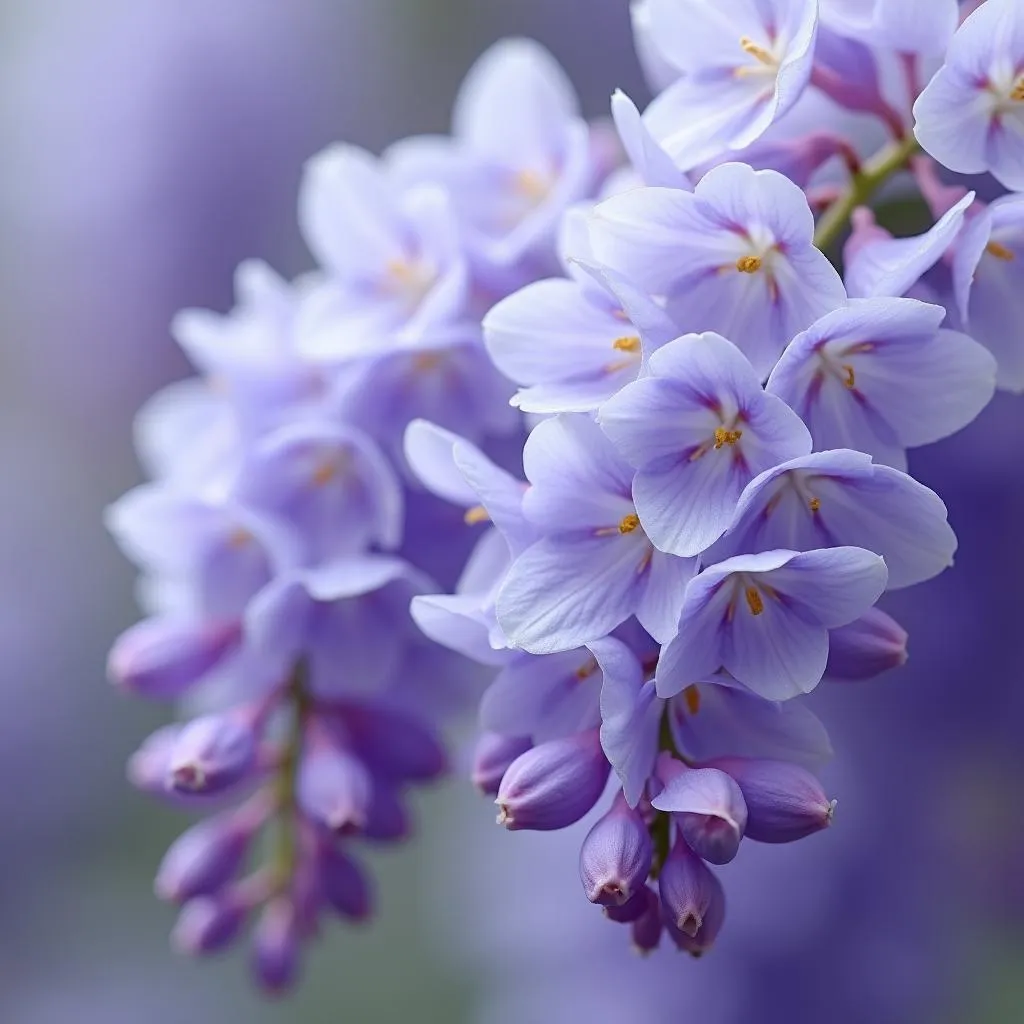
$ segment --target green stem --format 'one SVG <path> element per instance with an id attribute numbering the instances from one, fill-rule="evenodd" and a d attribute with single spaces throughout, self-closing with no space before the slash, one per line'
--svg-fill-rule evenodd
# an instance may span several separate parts
<path id="1" fill-rule="evenodd" d="M 883 184 L 894 174 L 905 167 L 918 149 L 917 139 L 911 133 L 881 150 L 865 164 L 854 177 L 848 190 L 830 205 L 819 220 L 815 232 L 814 243 L 820 250 L 825 251 L 835 244 L 848 223 L 853 212 L 857 207 L 867 204 Z"/>

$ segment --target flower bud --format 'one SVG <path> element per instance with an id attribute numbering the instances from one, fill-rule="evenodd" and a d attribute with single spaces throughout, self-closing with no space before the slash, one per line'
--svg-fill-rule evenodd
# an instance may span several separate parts
<path id="1" fill-rule="evenodd" d="M 829 632 L 829 654 L 825 675 L 835 680 L 856 681 L 870 679 L 890 669 L 903 665 L 907 658 L 907 633 L 895 620 L 878 608 L 873 608 L 853 622 Z"/>
<path id="2" fill-rule="evenodd" d="M 295 908 L 291 900 L 285 897 L 278 897 L 266 905 L 253 931 L 252 938 L 252 969 L 254 977 L 264 990 L 272 994 L 278 994 L 292 987 L 296 979 L 299 967 L 300 937 Z"/>
<path id="3" fill-rule="evenodd" d="M 231 945 L 241 931 L 251 908 L 250 900 L 244 899 L 236 888 L 213 895 L 201 896 L 188 901 L 181 910 L 172 934 L 172 944 L 181 952 L 193 954 L 217 952 Z"/>
<path id="4" fill-rule="evenodd" d="M 176 699 L 195 685 L 237 650 L 241 634 L 238 622 L 208 622 L 156 617 L 141 621 L 124 632 L 115 642 L 108 658 L 108 675 L 115 684 L 134 693 L 156 699 Z"/>
<path id="5" fill-rule="evenodd" d="M 692 939 L 697 937 L 712 913 L 714 903 L 722 897 L 722 888 L 720 883 L 701 858 L 694 853 L 683 838 L 678 837 L 662 868 L 659 878 L 660 897 L 666 920 L 674 930 Z"/>
<path id="6" fill-rule="evenodd" d="M 340 915 L 354 921 L 363 921 L 371 916 L 373 909 L 373 896 L 368 876 L 356 860 L 331 846 L 323 845 L 318 854 L 319 883 L 322 895 L 333 910 Z"/>
<path id="7" fill-rule="evenodd" d="M 251 723 L 237 714 L 203 716 L 185 724 L 180 731 L 169 756 L 167 786 L 174 790 L 187 793 L 210 795 L 222 792 L 241 780 L 252 771 L 256 762 L 257 742 Z"/>
<path id="8" fill-rule="evenodd" d="M 587 897 L 592 903 L 621 906 L 643 887 L 650 871 L 652 859 L 652 844 L 647 826 L 640 814 L 628 806 L 620 792 L 609 812 L 596 823 L 585 838 L 581 847 L 579 865 L 581 880 Z"/>
<path id="9" fill-rule="evenodd" d="M 649 887 L 644 887 L 643 896 L 646 906 L 642 915 L 631 923 L 631 932 L 632 944 L 638 953 L 645 955 L 656 949 L 659 945 L 663 928 L 660 900 L 654 890 Z"/>
<path id="10" fill-rule="evenodd" d="M 496 801 L 499 807 L 498 823 L 510 829 L 555 830 L 573 824 L 590 811 L 602 794 L 610 771 L 610 766 L 601 747 L 597 730 L 590 730 L 570 737 L 554 740 L 535 747 L 520 756 L 512 763 L 502 779 Z"/>
<path id="11" fill-rule="evenodd" d="M 171 754 L 181 732 L 181 724 L 170 724 L 158 729 L 145 739 L 141 745 L 129 759 L 127 766 L 127 775 L 130 782 L 144 792 L 154 795 L 165 794 Z"/>
<path id="12" fill-rule="evenodd" d="M 768 843 L 784 843 L 798 840 L 825 828 L 831 823 L 835 804 L 828 800 L 818 779 L 806 769 L 790 762 L 760 759 L 734 758 L 720 758 L 710 762 L 733 777 L 744 795 L 748 811 L 746 835 L 753 840 Z"/>
<path id="13" fill-rule="evenodd" d="M 248 822 L 241 822 L 237 813 L 233 812 L 202 821 L 184 832 L 168 849 L 158 870 L 154 885 L 158 898 L 182 903 L 197 896 L 214 893 L 231 881 L 243 863 L 253 834 L 253 829 Z"/>
<path id="14" fill-rule="evenodd" d="M 360 834 L 368 839 L 383 842 L 394 842 L 409 838 L 414 833 L 414 824 L 400 791 L 383 781 L 374 779 L 372 797 L 368 807 L 365 821 Z"/>
<path id="15" fill-rule="evenodd" d="M 336 834 L 343 835 L 360 833 L 366 825 L 374 795 L 373 779 L 362 762 L 351 754 L 323 741 L 315 741 L 302 757 L 299 767 L 297 786 L 298 799 L 305 812 Z"/>
<path id="16" fill-rule="evenodd" d="M 715 864 L 726 864 L 735 857 L 747 825 L 748 811 L 740 788 L 730 775 L 715 768 L 704 767 L 672 772 L 663 789 L 651 802 L 657 810 L 672 812 L 678 829 L 692 850 L 703 859 Z"/>
<path id="17" fill-rule="evenodd" d="M 699 926 L 693 929 L 694 921 L 692 917 L 687 923 L 688 927 L 684 929 L 678 927 L 669 920 L 665 922 L 665 927 L 673 941 L 679 949 L 688 953 L 695 958 L 699 958 L 712 947 L 718 936 L 724 923 L 726 910 L 725 892 L 717 877 L 705 867 L 707 875 L 703 893 L 703 911 Z M 691 854 L 695 862 L 703 866 L 703 862 Z"/>
<path id="18" fill-rule="evenodd" d="M 528 737 L 509 737 L 494 733 L 484 732 L 477 740 L 474 752 L 471 773 L 471 780 L 474 786 L 486 795 L 497 796 L 502 778 L 510 765 L 522 754 L 531 749 L 532 743 Z"/>
<path id="19" fill-rule="evenodd" d="M 620 905 L 611 904 L 603 907 L 604 914 L 607 919 L 616 923 L 628 924 L 636 921 L 648 910 L 648 903 L 645 889 L 639 889 L 630 898 Z"/>
<path id="20" fill-rule="evenodd" d="M 353 752 L 376 773 L 382 774 L 397 781 L 430 781 L 444 774 L 447 769 L 447 758 L 445 750 L 434 731 L 423 721 L 410 711 L 382 705 L 354 704 L 344 708 L 342 716 Z"/>

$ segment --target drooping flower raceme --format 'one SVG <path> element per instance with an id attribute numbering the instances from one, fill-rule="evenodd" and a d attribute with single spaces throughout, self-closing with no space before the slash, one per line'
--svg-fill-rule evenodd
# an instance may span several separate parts
<path id="1" fill-rule="evenodd" d="M 611 105 L 624 159 L 609 158 L 608 132 L 585 124 L 563 73 L 535 43 L 501 43 L 473 69 L 457 101 L 453 137 L 407 139 L 380 157 L 337 146 L 308 164 L 299 219 L 319 269 L 290 285 L 255 263 L 239 271 L 239 306 L 229 317 L 187 313 L 175 332 L 204 378 L 160 395 L 140 418 L 140 448 L 154 479 L 113 506 L 109 526 L 140 568 L 148 618 L 122 635 L 110 656 L 111 675 L 127 690 L 163 700 L 185 697 L 196 718 L 159 729 L 131 759 L 133 782 L 179 806 L 217 811 L 173 846 L 159 873 L 158 893 L 184 905 L 176 934 L 180 946 L 199 952 L 228 946 L 258 911 L 253 940 L 256 977 L 274 991 L 295 979 L 300 946 L 328 910 L 359 920 L 371 911 L 370 886 L 353 848 L 409 835 L 406 789 L 444 770 L 437 722 L 464 699 L 474 662 L 496 674 L 482 697 L 472 776 L 508 829 L 561 830 L 608 801 L 579 851 L 583 893 L 648 952 L 664 937 L 693 956 L 707 952 L 725 924 L 725 891 L 711 866 L 731 862 L 743 842 L 791 843 L 831 826 L 835 807 L 813 772 L 831 751 L 828 733 L 802 699 L 824 681 L 865 679 L 906 660 L 907 634 L 877 603 L 888 590 L 926 582 L 951 565 L 957 542 L 940 497 L 908 475 L 906 451 L 956 433 L 982 411 L 997 385 L 1021 389 L 1021 230 L 1016 196 L 983 204 L 962 185 L 943 185 L 916 141 L 955 171 L 990 170 L 1012 187 L 1019 65 L 1017 5 L 990 0 L 959 29 L 933 82 L 919 98 L 917 56 L 942 53 L 955 25 L 948 3 L 925 25 L 921 5 L 888 0 L 645 0 L 633 9 L 640 49 L 662 92 L 645 113 L 619 92 Z M 935 223 L 918 236 L 895 239 L 867 207 L 880 187 L 908 168 Z M 813 100 L 895 138 L 871 157 L 861 135 L 805 120 Z M 900 94 L 878 69 L 896 62 L 907 72 Z M 260 833 L 273 836 L 267 864 L 251 856 Z M 505 463 L 527 426 L 521 472 Z M 850 228 L 842 278 L 832 261 Z M 917 138 L 903 114 L 916 98 Z"/>

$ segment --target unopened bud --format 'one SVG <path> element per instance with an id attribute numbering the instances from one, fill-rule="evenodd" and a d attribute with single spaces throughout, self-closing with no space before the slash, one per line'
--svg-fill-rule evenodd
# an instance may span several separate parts
<path id="1" fill-rule="evenodd" d="M 233 888 L 214 895 L 201 896 L 187 902 L 181 910 L 172 934 L 172 944 L 181 952 L 193 954 L 217 952 L 231 945 L 241 931 L 252 905 Z"/>
<path id="2" fill-rule="evenodd" d="M 835 805 L 827 797 L 818 779 L 806 769 L 790 762 L 760 759 L 720 758 L 710 762 L 734 778 L 744 796 L 748 811 L 746 835 L 753 840 L 768 843 L 783 843 L 795 841 L 828 827 L 832 820 Z"/>
<path id="3" fill-rule="evenodd" d="M 292 901 L 286 897 L 277 897 L 266 905 L 252 933 L 252 972 L 259 985 L 269 994 L 279 994 L 292 987 L 296 980 L 299 968 L 300 936 L 296 911 Z"/>
<path id="4" fill-rule="evenodd" d="M 520 755 L 531 749 L 532 743 L 528 737 L 509 737 L 494 733 L 485 732 L 478 738 L 474 752 L 471 774 L 471 780 L 474 786 L 486 795 L 497 796 L 502 778 L 509 767 Z"/>
<path id="5" fill-rule="evenodd" d="M 725 904 L 721 884 L 702 859 L 693 852 L 683 838 L 679 836 L 666 859 L 659 877 L 660 897 L 670 931 L 678 945 L 680 936 L 692 942 L 699 940 L 706 926 L 713 925 L 718 904 Z"/>
<path id="6" fill-rule="evenodd" d="M 496 800 L 499 808 L 498 822 L 509 829 L 554 830 L 573 824 L 590 811 L 602 794 L 610 771 L 610 765 L 601 747 L 597 729 L 541 744 L 521 755 L 510 766 L 502 780 Z"/>
<path id="7" fill-rule="evenodd" d="M 198 896 L 216 892 L 233 879 L 244 861 L 254 831 L 248 822 L 241 822 L 236 811 L 200 822 L 185 831 L 168 849 L 160 865 L 154 885 L 157 895 L 162 899 L 177 902 L 184 902 Z"/>
<path id="8" fill-rule="evenodd" d="M 639 813 L 627 805 L 620 793 L 610 811 L 596 823 L 585 838 L 581 847 L 579 866 L 581 879 L 588 901 L 604 905 L 622 905 L 643 887 L 651 868 L 652 856 L 652 844 L 647 825 Z"/>
<path id="9" fill-rule="evenodd" d="M 346 751 L 337 748 L 327 742 L 316 742 L 304 753 L 299 766 L 297 788 L 299 802 L 307 814 L 324 825 L 330 831 L 340 835 L 360 833 L 366 825 L 374 795 L 373 779 L 361 761 Z"/>
<path id="10" fill-rule="evenodd" d="M 829 632 L 829 653 L 825 676 L 836 680 L 855 681 L 870 679 L 890 669 L 903 665 L 907 659 L 907 633 L 895 620 L 878 608 L 873 608 L 853 622 Z"/>
<path id="11" fill-rule="evenodd" d="M 252 724 L 241 716 L 233 714 L 203 716 L 185 724 L 181 729 L 169 757 L 167 787 L 185 793 L 211 795 L 221 793 L 243 779 L 255 767 L 257 746 Z"/>

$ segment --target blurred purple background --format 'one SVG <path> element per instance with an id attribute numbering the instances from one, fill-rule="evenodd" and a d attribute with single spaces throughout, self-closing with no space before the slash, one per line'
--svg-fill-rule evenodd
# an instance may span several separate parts
<path id="1" fill-rule="evenodd" d="M 289 275 L 307 267 L 293 215 L 303 160 L 336 138 L 378 149 L 403 134 L 444 129 L 458 81 L 485 45 L 508 32 L 535 35 L 567 65 L 590 115 L 601 116 L 614 86 L 643 96 L 624 0 L 94 0 L 8 0 L 0 4 L 0 117 L 7 160 L 0 206 L 0 454 L 7 498 L 0 528 L 0 771 L 13 782 L 0 792 L 4 832 L 0 855 L 0 1020 L 25 1023 L 246 1020 L 463 1021 L 675 1021 L 692 1011 L 711 1024 L 854 1022 L 1010 1024 L 1024 1019 L 1024 643 L 1018 620 L 1024 571 L 1024 477 L 1012 442 L 1024 433 L 1024 403 L 1003 397 L 962 436 L 917 455 L 914 470 L 945 497 L 962 542 L 955 570 L 888 606 L 911 631 L 911 664 L 878 682 L 819 694 L 838 751 L 832 782 L 841 807 L 835 830 L 797 851 L 769 851 L 729 869 L 734 926 L 718 951 L 698 965 L 663 953 L 640 965 L 579 893 L 572 842 L 562 837 L 508 837 L 490 825 L 491 809 L 458 780 L 423 804 L 421 823 L 433 856 L 413 848 L 386 859 L 381 919 L 369 934 L 332 934 L 310 963 L 308 985 L 288 1007 L 264 1005 L 248 992 L 241 965 L 180 962 L 165 947 L 170 913 L 150 896 L 152 871 L 181 821 L 128 789 L 122 763 L 160 712 L 120 699 L 104 681 L 105 647 L 134 616 L 131 571 L 102 531 L 101 509 L 138 478 L 129 435 L 134 410 L 159 385 L 188 373 L 166 330 L 173 312 L 184 306 L 228 307 L 234 264 L 258 255 Z"/>

